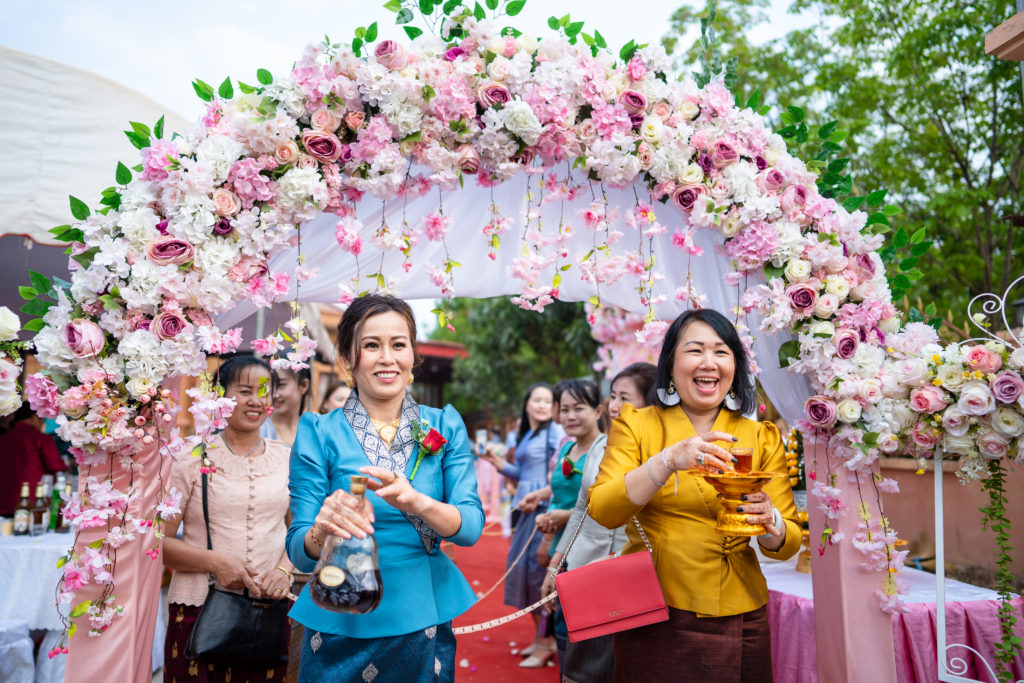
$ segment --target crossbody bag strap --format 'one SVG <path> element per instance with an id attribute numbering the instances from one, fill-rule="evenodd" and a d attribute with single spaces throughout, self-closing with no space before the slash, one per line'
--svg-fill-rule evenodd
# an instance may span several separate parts
<path id="1" fill-rule="evenodd" d="M 206 533 L 207 550 L 212 550 L 212 545 L 209 522 L 208 499 L 208 479 L 206 473 L 201 473 L 202 489 L 202 504 L 204 521 Z M 207 572 L 208 578 L 208 584 L 211 588 L 216 585 L 216 580 L 213 574 Z"/>
<path id="2" fill-rule="evenodd" d="M 587 508 L 583 517 L 577 526 L 569 543 L 556 569 L 556 573 L 561 573 L 573 545 L 589 514 L 590 505 L 588 504 Z M 634 515 L 631 519 L 635 525 L 649 553 L 653 554 L 653 550 L 645 533 L 637 517 Z"/>

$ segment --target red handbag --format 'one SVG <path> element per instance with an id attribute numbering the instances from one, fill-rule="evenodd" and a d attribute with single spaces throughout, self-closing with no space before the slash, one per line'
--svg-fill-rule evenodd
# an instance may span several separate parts
<path id="1" fill-rule="evenodd" d="M 668 620 L 668 610 L 653 563 L 650 543 L 637 519 L 632 518 L 649 552 L 639 552 L 611 559 L 598 561 L 555 575 L 556 588 L 568 630 L 569 641 L 574 642 Z M 562 558 L 563 564 L 582 525 L 582 520 Z"/>

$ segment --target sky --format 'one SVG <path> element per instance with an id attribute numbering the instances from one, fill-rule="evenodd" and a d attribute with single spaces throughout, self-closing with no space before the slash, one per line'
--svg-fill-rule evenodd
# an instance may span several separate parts
<path id="1" fill-rule="evenodd" d="M 308 44 L 321 41 L 326 33 L 334 42 L 350 41 L 355 28 L 378 21 L 380 39 L 406 37 L 394 21 L 394 14 L 383 8 L 383 0 L 243 0 L 224 2 L 191 0 L 163 3 L 134 0 L 5 0 L 0 3 L 0 45 L 32 53 L 100 75 L 134 89 L 190 121 L 202 115 L 202 103 L 194 93 L 190 82 L 197 77 L 216 87 L 226 77 L 256 84 L 256 69 L 265 68 L 276 74 L 286 74 Z M 529 0 L 521 13 L 507 22 L 535 36 L 548 33 L 547 17 L 571 14 L 573 21 L 585 20 L 584 31 L 599 30 L 615 51 L 628 41 L 655 42 L 666 32 L 673 11 L 684 4 L 704 4 L 699 0 L 635 0 L 629 3 L 610 0 Z M 811 21 L 785 12 L 790 0 L 771 0 L 770 22 L 755 29 L 750 36 L 756 43 L 776 37 Z M 431 305 L 416 306 L 421 325 L 432 328 Z M 699 26 L 694 26 L 693 37 L 699 36 Z M 121 135 L 120 130 L 111 130 L 112 137 Z"/>

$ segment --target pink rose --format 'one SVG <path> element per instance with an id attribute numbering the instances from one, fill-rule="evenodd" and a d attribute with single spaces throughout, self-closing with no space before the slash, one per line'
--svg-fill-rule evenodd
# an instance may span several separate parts
<path id="1" fill-rule="evenodd" d="M 275 159 L 281 164 L 295 164 L 300 154 L 297 144 L 293 141 L 289 140 L 278 145 L 274 152 Z"/>
<path id="2" fill-rule="evenodd" d="M 402 46 L 394 40 L 386 40 L 379 42 L 375 49 L 375 55 L 377 62 L 387 68 L 396 70 L 404 68 L 408 62 L 408 56 Z"/>
<path id="3" fill-rule="evenodd" d="M 479 170 L 480 164 L 480 157 L 478 153 L 471 144 L 463 144 L 458 148 L 457 152 L 459 156 L 458 165 L 463 174 L 475 174 Z"/>
<path id="4" fill-rule="evenodd" d="M 965 414 L 980 417 L 995 411 L 995 400 L 988 385 L 983 382 L 974 380 L 964 383 L 960 389 L 960 396 L 956 406 Z"/>
<path id="5" fill-rule="evenodd" d="M 332 110 L 328 109 L 320 109 L 313 113 L 311 117 L 311 126 L 315 129 L 323 132 L 334 133 L 340 126 L 341 120 L 338 114 Z"/>
<path id="6" fill-rule="evenodd" d="M 945 393 L 941 388 L 931 384 L 925 384 L 910 391 L 910 400 L 912 408 L 919 413 L 931 414 L 935 413 L 944 408 L 949 404 Z"/>
<path id="7" fill-rule="evenodd" d="M 777 168 L 770 168 L 759 174 L 756 183 L 759 189 L 764 192 L 773 193 L 777 193 L 784 185 L 785 179 L 782 173 Z"/>
<path id="8" fill-rule="evenodd" d="M 846 328 L 842 328 L 837 330 L 833 337 L 833 341 L 836 355 L 842 359 L 849 359 L 853 357 L 857 350 L 860 339 L 857 331 Z"/>
<path id="9" fill-rule="evenodd" d="M 332 133 L 327 133 L 315 130 L 306 130 L 301 135 L 301 142 L 309 154 L 313 157 L 324 162 L 332 163 L 338 160 L 342 152 L 342 144 L 338 138 Z"/>
<path id="10" fill-rule="evenodd" d="M 653 106 L 652 111 L 653 114 L 663 119 L 668 118 L 671 114 L 671 107 L 666 101 L 659 101 Z"/>
<path id="11" fill-rule="evenodd" d="M 106 343 L 105 334 L 97 324 L 87 319 L 79 318 L 65 325 L 65 340 L 69 348 L 76 357 L 82 358 L 94 356 L 101 352 Z"/>
<path id="12" fill-rule="evenodd" d="M 165 238 L 152 241 L 146 246 L 146 254 L 153 262 L 159 265 L 181 265 L 191 262 L 194 258 L 194 248 L 188 241 L 177 238 Z"/>
<path id="13" fill-rule="evenodd" d="M 619 102 L 626 110 L 628 114 L 632 115 L 639 114 L 645 111 L 647 106 L 647 99 L 643 94 L 633 90 L 625 90 L 619 97 Z"/>
<path id="14" fill-rule="evenodd" d="M 191 325 L 179 314 L 169 311 L 164 311 L 153 318 L 150 325 L 150 329 L 159 340 L 171 339 L 187 329 L 191 329 Z"/>
<path id="15" fill-rule="evenodd" d="M 1000 354 L 991 351 L 983 346 L 972 346 L 968 350 L 964 357 L 965 364 L 969 370 L 985 373 L 993 373 L 1000 369 L 1002 362 Z"/>
<path id="16" fill-rule="evenodd" d="M 345 125 L 349 130 L 354 131 L 361 127 L 365 120 L 365 111 L 350 111 L 345 116 Z"/>
<path id="17" fill-rule="evenodd" d="M 296 166 L 302 169 L 309 168 L 313 168 L 317 167 L 318 163 L 317 158 L 307 154 L 302 154 L 299 158 Z"/>
<path id="18" fill-rule="evenodd" d="M 637 158 L 640 163 L 642 169 L 648 169 L 653 161 L 654 149 L 645 141 L 641 142 L 637 150 Z"/>
<path id="19" fill-rule="evenodd" d="M 716 142 L 711 153 L 712 159 L 717 168 L 721 168 L 735 162 L 738 158 L 738 154 L 732 146 L 724 142 Z"/>
<path id="20" fill-rule="evenodd" d="M 1007 455 L 1009 448 L 1009 440 L 1004 436 L 990 427 L 988 427 L 979 432 L 975 439 L 982 456 L 993 460 L 998 460 Z"/>
<path id="21" fill-rule="evenodd" d="M 802 313 L 809 314 L 813 311 L 815 303 L 817 299 L 817 292 L 819 285 L 818 280 L 812 279 L 800 282 L 790 284 L 785 290 L 785 294 L 789 300 L 791 306 L 794 310 Z"/>
<path id="22" fill-rule="evenodd" d="M 1013 371 L 1003 371 L 996 376 L 990 383 L 991 392 L 995 399 L 1000 402 L 1006 404 L 1011 404 L 1017 401 L 1024 392 L 1024 381 L 1018 373 Z"/>
<path id="23" fill-rule="evenodd" d="M 860 281 L 865 282 L 872 280 L 876 273 L 876 265 L 874 260 L 870 254 L 859 254 L 853 258 L 852 265 Z"/>
<path id="24" fill-rule="evenodd" d="M 671 198 L 675 205 L 686 212 L 690 212 L 694 204 L 706 191 L 705 185 L 679 185 L 671 191 Z"/>
<path id="25" fill-rule="evenodd" d="M 222 187 L 214 190 L 212 196 L 215 212 L 219 215 L 225 217 L 233 216 L 239 212 L 241 208 L 241 202 L 238 196 L 233 192 Z"/>
<path id="26" fill-rule="evenodd" d="M 508 89 L 503 85 L 490 80 L 479 85 L 476 90 L 476 96 L 479 103 L 483 108 L 489 108 L 499 104 L 505 104 L 511 100 L 511 95 Z"/>
<path id="27" fill-rule="evenodd" d="M 955 436 L 962 436 L 967 433 L 971 425 L 971 418 L 955 405 L 946 408 L 942 416 L 942 425 L 946 432 Z"/>
<path id="28" fill-rule="evenodd" d="M 35 413 L 43 418 L 54 419 L 59 415 L 59 392 L 55 384 L 49 377 L 37 373 L 26 376 L 24 384 L 25 394 L 30 406 Z"/>
<path id="29" fill-rule="evenodd" d="M 838 416 L 837 407 L 834 401 L 830 397 L 819 395 L 809 397 L 805 402 L 804 409 L 809 422 L 816 427 L 825 428 L 831 428 L 835 423 Z"/>
<path id="30" fill-rule="evenodd" d="M 914 426 L 911 431 L 911 440 L 913 444 L 924 450 L 932 450 L 941 438 L 941 431 L 923 420 Z"/>

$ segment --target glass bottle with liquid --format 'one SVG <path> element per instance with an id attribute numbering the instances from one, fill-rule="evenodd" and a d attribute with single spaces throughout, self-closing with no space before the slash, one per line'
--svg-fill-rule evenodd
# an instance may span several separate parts
<path id="1" fill-rule="evenodd" d="M 49 526 L 50 506 L 50 502 L 46 494 L 46 485 L 41 482 L 36 485 L 35 496 L 35 500 L 31 508 L 32 520 L 32 535 L 40 535 L 46 532 Z"/>
<path id="2" fill-rule="evenodd" d="M 20 496 L 20 500 L 14 514 L 14 525 L 13 534 L 17 536 L 25 535 L 29 535 L 31 531 L 32 516 L 31 507 L 31 500 L 29 496 L 30 487 L 29 482 L 23 482 L 21 487 Z"/>
<path id="3" fill-rule="evenodd" d="M 59 499 L 59 509 L 56 515 L 57 518 L 55 530 L 56 533 L 67 533 L 71 530 L 68 522 L 64 516 L 63 511 L 70 501 L 72 492 L 72 483 L 66 482 L 63 490 L 64 494 L 61 501 Z"/>
<path id="4" fill-rule="evenodd" d="M 327 538 L 309 584 L 310 594 L 314 602 L 321 608 L 332 611 L 359 614 L 367 613 L 377 608 L 382 596 L 382 586 L 378 560 L 377 544 L 374 536 L 371 534 L 362 539 L 355 537 L 348 539 L 332 535 Z M 350 493 L 362 501 L 365 495 L 367 480 L 366 476 L 352 476 L 350 480 Z"/>

